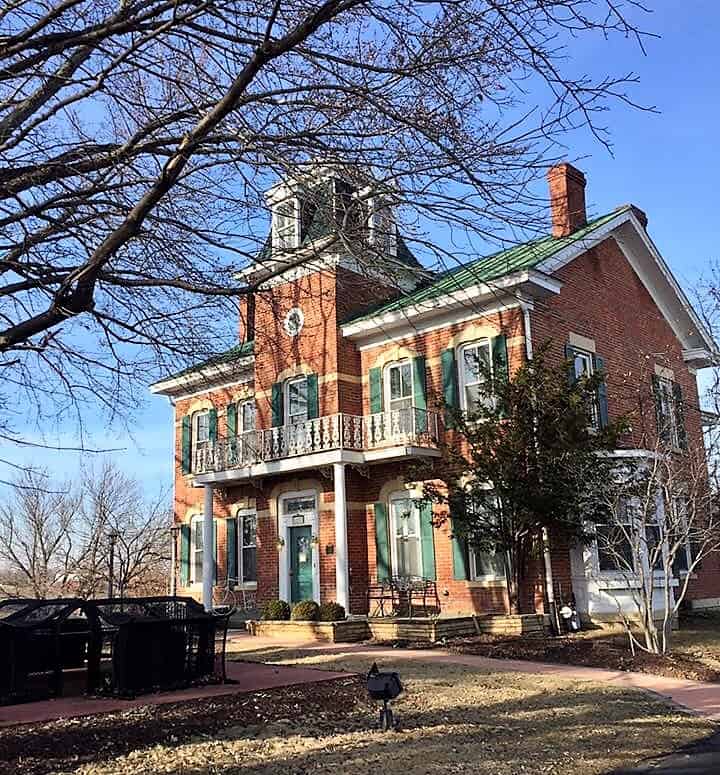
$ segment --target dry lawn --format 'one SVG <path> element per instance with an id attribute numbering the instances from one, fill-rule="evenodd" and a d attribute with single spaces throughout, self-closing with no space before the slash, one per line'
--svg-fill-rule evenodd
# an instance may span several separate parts
<path id="1" fill-rule="evenodd" d="M 594 775 L 659 755 L 715 731 L 710 723 L 672 711 L 660 701 L 643 693 L 523 674 L 494 674 L 461 666 L 404 661 L 400 651 L 396 660 L 381 667 L 400 670 L 407 690 L 394 707 L 401 729 L 385 734 L 373 729 L 376 711 L 358 696 L 356 704 L 335 710 L 330 699 L 321 712 L 299 706 L 293 715 L 264 724 L 222 727 L 206 737 L 160 743 L 100 762 L 96 761 L 64 771 L 86 775 L 132 775 L 156 773 L 266 775 L 309 773 L 343 775 L 471 773 L 479 775 L 551 774 Z M 369 659 L 351 654 L 272 650 L 236 655 L 247 658 L 366 672 Z M 347 682 L 346 691 L 362 692 L 361 682 Z"/>

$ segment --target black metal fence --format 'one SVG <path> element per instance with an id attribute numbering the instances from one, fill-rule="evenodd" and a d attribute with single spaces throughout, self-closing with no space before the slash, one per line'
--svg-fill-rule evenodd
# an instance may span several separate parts
<path id="1" fill-rule="evenodd" d="M 225 648 L 229 616 L 206 612 L 202 606 L 191 598 L 166 597 L 84 600 L 75 599 L 39 600 L 9 600 L 0 602 L 0 703 L 4 704 L 76 693 L 133 697 L 139 694 L 225 680 Z"/>

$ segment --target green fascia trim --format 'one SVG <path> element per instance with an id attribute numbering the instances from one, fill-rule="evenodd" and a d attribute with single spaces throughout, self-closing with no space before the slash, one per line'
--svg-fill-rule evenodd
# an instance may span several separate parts
<path id="1" fill-rule="evenodd" d="M 164 377 L 161 381 L 171 380 L 197 372 L 201 371 L 206 368 L 215 366 L 234 361 L 254 354 L 254 340 L 249 342 L 241 343 L 219 354 L 212 356 L 204 361 L 193 365 L 179 372 Z"/>
<path id="2" fill-rule="evenodd" d="M 447 295 L 480 283 L 496 280 L 506 275 L 523 270 L 531 269 L 565 248 L 582 240 L 623 212 L 629 210 L 630 206 L 623 206 L 590 222 L 585 226 L 567 237 L 556 238 L 549 235 L 479 259 L 442 273 L 433 280 L 409 294 L 402 295 L 362 311 L 343 321 L 343 323 L 355 322 L 389 312 L 398 311 L 409 306 Z"/>

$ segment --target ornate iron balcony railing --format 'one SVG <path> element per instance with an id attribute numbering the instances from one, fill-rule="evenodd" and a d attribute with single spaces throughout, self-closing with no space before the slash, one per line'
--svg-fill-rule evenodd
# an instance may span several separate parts
<path id="1" fill-rule="evenodd" d="M 211 473 L 304 455 L 341 449 L 363 451 L 399 445 L 409 445 L 433 448 L 439 443 L 441 428 L 441 416 L 437 412 L 412 407 L 363 416 L 340 413 L 307 420 L 301 423 L 242 433 L 235 437 L 206 443 L 196 449 L 193 455 L 193 474 Z"/>

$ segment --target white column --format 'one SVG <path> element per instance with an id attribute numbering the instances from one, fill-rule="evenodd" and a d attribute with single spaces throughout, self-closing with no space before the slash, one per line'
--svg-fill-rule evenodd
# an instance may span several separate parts
<path id="1" fill-rule="evenodd" d="M 202 576 L 202 601 L 207 611 L 212 610 L 213 602 L 214 543 L 213 538 L 213 489 L 211 485 L 204 485 L 203 535 L 203 553 Z"/>
<path id="2" fill-rule="evenodd" d="M 335 525 L 336 592 L 336 601 L 345 608 L 346 612 L 349 613 L 349 580 L 348 557 L 347 522 L 347 510 L 345 480 L 345 464 L 339 463 L 333 463 L 334 475 Z"/>

